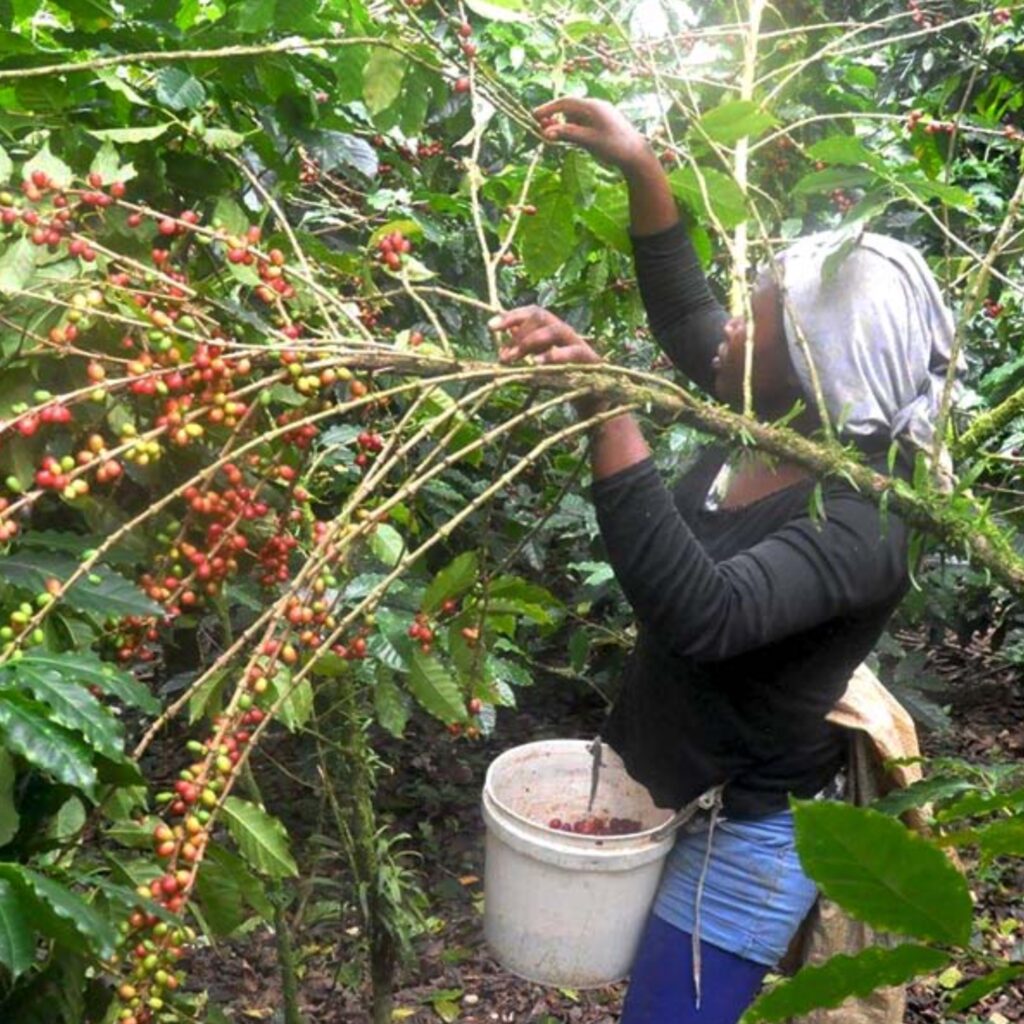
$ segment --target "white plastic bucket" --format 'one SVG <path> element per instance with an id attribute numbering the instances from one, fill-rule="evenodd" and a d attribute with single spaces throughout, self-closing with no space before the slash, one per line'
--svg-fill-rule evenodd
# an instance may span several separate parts
<path id="1" fill-rule="evenodd" d="M 586 816 L 591 776 L 591 758 L 586 740 L 552 740 L 531 743 L 505 751 L 488 766 L 482 801 L 486 826 L 484 928 L 486 941 L 503 968 L 530 981 L 573 988 L 600 987 L 627 976 L 675 833 L 660 838 L 655 834 L 674 812 L 655 807 L 647 790 L 627 774 L 620 759 L 605 745 L 593 814 L 641 821 L 643 831 L 623 836 L 596 836 L 562 832 L 547 827 L 550 819 L 575 820 Z"/>

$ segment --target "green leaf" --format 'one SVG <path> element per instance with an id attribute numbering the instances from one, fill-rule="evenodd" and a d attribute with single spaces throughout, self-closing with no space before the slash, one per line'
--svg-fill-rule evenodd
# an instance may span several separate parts
<path id="1" fill-rule="evenodd" d="M 1018 963 L 998 968 L 966 985 L 955 995 L 946 1008 L 949 1013 L 959 1013 L 969 1008 L 979 1001 L 1008 983 L 1024 975 L 1024 964 Z"/>
<path id="2" fill-rule="evenodd" d="M 389 568 L 394 567 L 398 562 L 405 550 L 405 543 L 401 534 L 388 523 L 381 523 L 376 526 L 370 538 L 369 546 L 374 555 Z"/>
<path id="3" fill-rule="evenodd" d="M 93 158 L 90 167 L 90 173 L 99 173 L 105 183 L 116 181 L 129 181 L 137 175 L 131 163 L 122 165 L 118 151 L 110 140 L 106 140 Z"/>
<path id="4" fill-rule="evenodd" d="M 228 151 L 240 148 L 245 143 L 245 135 L 232 130 L 221 128 L 207 128 L 202 133 L 203 139 L 213 150 Z"/>
<path id="5" fill-rule="evenodd" d="M 41 170 L 47 174 L 53 184 L 61 188 L 65 188 L 71 185 L 73 178 L 72 169 L 60 159 L 51 153 L 48 141 L 40 151 L 22 166 L 22 179 L 28 181 L 36 170 Z"/>
<path id="6" fill-rule="evenodd" d="M 493 580 L 488 587 L 488 613 L 511 613 L 527 617 L 540 624 L 550 624 L 561 609 L 561 604 L 546 588 L 515 576 L 502 576 Z"/>
<path id="7" fill-rule="evenodd" d="M 855 956 L 837 955 L 821 965 L 805 966 L 790 980 L 783 982 L 759 998 L 742 1017 L 740 1024 L 755 1024 L 776 1022 L 803 1015 L 814 1009 L 836 1007 L 851 997 L 865 997 L 881 986 L 900 985 L 917 976 L 935 971 L 949 961 L 949 956 L 942 951 L 922 946 L 908 944 L 889 949 L 874 947 L 866 949 Z"/>
<path id="8" fill-rule="evenodd" d="M 413 653 L 407 683 L 409 690 L 425 709 L 446 724 L 467 721 L 465 699 L 456 680 L 437 659 L 416 649 Z"/>
<path id="9" fill-rule="evenodd" d="M 78 610 L 100 614 L 103 618 L 129 616 L 163 616 L 163 609 L 120 575 L 103 566 L 97 565 L 75 583 L 61 599 Z M 34 550 L 21 549 L 0 559 L 0 576 L 14 585 L 36 594 L 44 591 L 49 580 L 56 579 L 62 582 L 69 578 L 79 565 L 75 560 L 64 555 Z"/>
<path id="10" fill-rule="evenodd" d="M 65 885 L 26 867 L 11 863 L 0 863 L 0 877 L 13 885 L 24 899 L 34 900 L 36 905 L 31 915 L 33 926 L 47 934 L 59 934 L 63 926 L 68 925 L 105 959 L 113 953 L 117 940 L 117 934 L 111 923 Z"/>
<path id="11" fill-rule="evenodd" d="M 421 609 L 428 614 L 432 614 L 440 608 L 445 601 L 459 597 L 472 587 L 476 580 L 478 571 L 478 560 L 476 551 L 468 551 L 459 555 L 438 572 L 427 588 L 420 605 Z"/>
<path id="12" fill-rule="evenodd" d="M 178 67 L 163 67 L 156 75 L 156 95 L 159 102 L 177 111 L 196 109 L 205 101 L 206 92 L 201 82 L 188 72 Z"/>
<path id="13" fill-rule="evenodd" d="M 285 688 L 287 695 L 282 703 L 278 712 L 278 718 L 289 731 L 295 732 L 305 726 L 312 716 L 314 696 L 312 686 L 308 678 L 304 678 L 296 686 L 289 682 Z"/>
<path id="14" fill-rule="evenodd" d="M 13 761 L 9 753 L 5 749 L 0 749 L 0 848 L 6 845 L 14 838 L 20 826 L 20 818 L 15 801 L 14 786 L 16 779 L 16 773 Z"/>
<path id="15" fill-rule="evenodd" d="M 229 197 L 223 196 L 217 199 L 212 219 L 215 224 L 220 223 L 229 235 L 240 236 L 244 235 L 250 226 L 249 218 L 236 201 Z"/>
<path id="16" fill-rule="evenodd" d="M 527 273 L 535 280 L 553 275 L 573 253 L 575 245 L 575 236 L 573 207 L 566 195 L 560 188 L 546 190 L 537 194 L 535 204 L 538 212 L 533 216 L 524 218 L 520 223 L 519 246 Z"/>
<path id="17" fill-rule="evenodd" d="M 699 220 L 707 219 L 709 212 L 714 214 L 724 228 L 734 227 L 747 219 L 746 201 L 742 191 L 731 176 L 713 168 L 700 167 L 700 176 L 704 181 L 708 199 L 706 203 L 697 173 L 691 165 L 674 169 L 669 175 L 670 186 L 674 196 L 692 210 Z"/>
<path id="18" fill-rule="evenodd" d="M 23 236 L 6 248 L 0 258 L 0 294 L 7 294 L 24 289 L 34 273 L 36 248 L 27 237 Z"/>
<path id="19" fill-rule="evenodd" d="M 0 964 L 4 965 L 15 979 L 31 967 L 34 962 L 35 944 L 30 909 L 26 906 L 15 886 L 5 879 L 0 879 Z"/>
<path id="20" fill-rule="evenodd" d="M 899 181 L 899 186 L 910 192 L 918 198 L 925 201 L 937 198 L 941 203 L 966 211 L 972 210 L 976 204 L 975 198 L 968 192 L 958 186 L 922 178 L 904 179 Z"/>
<path id="21" fill-rule="evenodd" d="M 986 859 L 1007 855 L 1020 856 L 1024 855 L 1024 818 L 1016 817 L 1001 820 L 978 830 L 978 841 L 980 848 Z"/>
<path id="22" fill-rule="evenodd" d="M 65 678 L 71 679 L 84 686 L 97 687 L 125 704 L 136 707 L 148 714 L 155 715 L 160 711 L 161 702 L 128 671 L 102 661 L 91 652 L 82 651 L 55 653 L 28 651 L 17 664 L 8 664 L 7 669 L 15 668 L 37 672 L 48 671 L 56 673 Z"/>
<path id="23" fill-rule="evenodd" d="M 276 880 L 297 876 L 298 869 L 290 851 L 287 832 L 280 821 L 250 802 L 229 795 L 224 802 L 223 812 L 228 828 L 242 855 L 249 865 L 259 873 Z"/>
<path id="24" fill-rule="evenodd" d="M 216 671 L 209 675 L 189 699 L 189 723 L 193 724 L 207 714 L 212 702 L 218 711 L 220 709 L 219 699 L 228 680 L 227 674 L 223 671 Z"/>
<path id="25" fill-rule="evenodd" d="M 205 921 L 216 935 L 225 936 L 234 931 L 250 917 L 250 908 L 267 920 L 273 918 L 273 908 L 263 891 L 262 881 L 250 872 L 243 860 L 217 844 L 210 844 L 204 856 L 203 867 L 197 877 L 197 892 Z"/>
<path id="26" fill-rule="evenodd" d="M 859 167 L 834 167 L 810 173 L 799 179 L 792 188 L 792 192 L 797 195 L 830 192 L 836 189 L 866 186 L 875 180 L 874 174 L 867 170 Z"/>
<path id="27" fill-rule="evenodd" d="M 908 786 L 894 790 L 878 800 L 872 805 L 876 810 L 892 815 L 898 815 L 911 808 L 920 807 L 935 800 L 945 798 L 972 788 L 972 783 L 964 779 L 957 779 L 941 776 L 931 778 L 923 779 Z"/>
<path id="28" fill-rule="evenodd" d="M 505 22 L 523 22 L 528 19 L 529 13 L 525 4 L 520 0 L 465 0 L 466 7 L 481 17 L 494 21 Z"/>
<path id="29" fill-rule="evenodd" d="M 87 129 L 92 136 L 103 141 L 108 141 L 115 144 L 130 144 L 151 141 L 163 135 L 169 129 L 175 126 L 169 122 L 163 124 L 144 127 L 130 128 L 119 128 L 95 130 Z"/>
<path id="30" fill-rule="evenodd" d="M 951 944 L 965 944 L 970 939 L 972 904 L 965 878 L 951 865 L 945 854 L 896 820 L 873 810 L 830 801 L 793 801 L 797 846 L 804 868 L 824 893 L 854 916 L 878 928 Z"/>
<path id="31" fill-rule="evenodd" d="M 310 135 L 307 144 L 309 152 L 319 163 L 322 171 L 330 171 L 339 166 L 349 167 L 358 171 L 368 178 L 377 175 L 379 165 L 377 151 L 364 139 L 344 132 L 325 130 Z"/>
<path id="32" fill-rule="evenodd" d="M 377 721 L 386 731 L 397 738 L 401 738 L 409 717 L 409 708 L 407 700 L 395 682 L 393 672 L 382 664 L 377 664 L 374 692 L 374 708 Z"/>
<path id="33" fill-rule="evenodd" d="M 0 147 L 0 185 L 5 184 L 9 180 L 13 170 L 13 164 L 3 147 Z"/>
<path id="34" fill-rule="evenodd" d="M 369 112 L 373 115 L 379 114 L 390 107 L 397 99 L 400 93 L 407 66 L 406 58 L 396 51 L 385 47 L 374 47 L 364 70 L 363 89 L 363 97 Z"/>
<path id="35" fill-rule="evenodd" d="M 865 147 L 861 140 L 851 135 L 837 135 L 820 140 L 808 148 L 807 154 L 810 159 L 831 164 L 851 166 L 865 165 L 876 167 L 883 165 L 882 161 Z"/>
<path id="36" fill-rule="evenodd" d="M 62 678 L 62 673 L 37 661 L 22 659 L 0 667 L 0 686 L 15 686 L 28 691 L 38 700 L 50 708 L 52 720 L 70 730 L 79 732 L 94 749 L 114 762 L 124 760 L 124 728 L 91 693 L 79 683 Z"/>
<path id="37" fill-rule="evenodd" d="M 589 230 L 604 244 L 623 253 L 631 253 L 632 247 L 628 232 L 629 217 L 628 206 L 628 193 L 624 186 L 617 184 L 601 186 L 596 193 L 592 205 L 580 211 L 580 217 Z"/>
<path id="38" fill-rule="evenodd" d="M 0 694 L 0 730 L 9 749 L 61 782 L 92 795 L 97 781 L 96 771 L 91 762 L 90 752 L 80 738 L 49 721 L 49 711 L 46 706 L 30 700 L 14 690 L 2 690 Z"/>
<path id="39" fill-rule="evenodd" d="M 704 134 L 714 141 L 724 144 L 730 144 L 748 136 L 756 137 L 768 128 L 778 123 L 776 118 L 760 108 L 756 102 L 751 100 L 730 100 L 704 114 L 692 130 L 694 140 L 702 138 Z"/>

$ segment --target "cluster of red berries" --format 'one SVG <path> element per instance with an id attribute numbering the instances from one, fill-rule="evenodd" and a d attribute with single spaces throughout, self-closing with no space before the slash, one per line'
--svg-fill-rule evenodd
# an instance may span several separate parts
<path id="1" fill-rule="evenodd" d="M 929 27 L 939 24 L 944 20 L 940 14 L 929 14 L 921 9 L 921 0 L 908 0 L 907 4 L 907 8 L 911 13 L 912 22 L 921 27 Z"/>
<path id="2" fill-rule="evenodd" d="M 833 205 L 840 214 L 844 214 L 855 204 L 856 200 L 852 197 L 843 189 L 835 189 L 829 194 Z"/>
<path id="3" fill-rule="evenodd" d="M 583 835 L 606 836 L 619 836 L 633 834 L 641 831 L 643 827 L 640 821 L 626 818 L 593 816 L 588 816 L 570 822 L 554 817 L 549 820 L 548 827 L 554 830 Z"/>
<path id="4" fill-rule="evenodd" d="M 117 659 L 123 663 L 135 661 L 146 663 L 153 661 L 157 655 L 156 650 L 149 645 L 156 643 L 160 637 L 157 620 L 153 617 L 135 616 L 126 616 L 117 622 L 117 632 L 108 638 Z M 101 691 L 93 695 L 101 696 Z"/>
<path id="5" fill-rule="evenodd" d="M 384 444 L 381 434 L 369 431 L 363 431 L 355 438 L 358 452 L 354 460 L 355 464 L 362 469 L 369 465 L 373 455 L 377 454 L 382 451 Z"/>
<path id="6" fill-rule="evenodd" d="M 983 304 L 983 312 L 986 317 L 992 319 L 996 319 L 1000 317 L 1004 310 L 1004 306 L 996 300 L 990 297 L 985 297 Z"/>
<path id="7" fill-rule="evenodd" d="M 404 261 L 403 257 L 412 251 L 412 241 L 404 236 L 402 232 L 396 230 L 382 237 L 377 244 L 378 260 L 389 269 L 395 271 L 401 268 Z"/>
<path id="8" fill-rule="evenodd" d="M 478 50 L 476 44 L 471 41 L 473 30 L 471 25 L 467 22 L 463 21 L 458 26 L 456 31 L 460 41 L 460 48 L 465 57 L 471 62 L 477 56 Z"/>

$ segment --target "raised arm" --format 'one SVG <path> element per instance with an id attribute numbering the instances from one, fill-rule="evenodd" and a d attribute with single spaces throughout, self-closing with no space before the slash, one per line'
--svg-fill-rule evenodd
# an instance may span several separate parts
<path id="1" fill-rule="evenodd" d="M 705 390 L 713 391 L 712 358 L 717 350 L 728 315 L 712 293 L 688 235 L 681 224 L 667 176 L 646 140 L 612 104 L 600 100 L 565 98 L 538 107 L 534 114 L 545 121 L 557 114 L 565 116 L 565 123 L 549 122 L 543 131 L 547 139 L 579 145 L 604 163 L 621 170 L 629 190 L 631 233 L 638 284 L 654 337 L 679 370 Z"/>

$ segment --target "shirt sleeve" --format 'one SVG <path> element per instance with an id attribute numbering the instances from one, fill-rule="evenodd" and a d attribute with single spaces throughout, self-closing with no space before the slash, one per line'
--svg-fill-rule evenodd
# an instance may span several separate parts
<path id="1" fill-rule="evenodd" d="M 651 235 L 632 235 L 634 263 L 640 293 L 655 340 L 680 371 L 705 391 L 712 392 L 713 380 L 711 361 L 723 336 L 722 328 L 729 315 L 712 293 L 696 252 L 682 224 L 678 222 L 672 227 Z"/>
<path id="2" fill-rule="evenodd" d="M 813 519 L 809 512 L 792 519 L 750 548 L 718 564 L 709 558 L 679 513 L 650 458 L 593 484 L 592 492 L 609 560 L 639 622 L 677 653 L 708 662 L 730 658 L 812 628 L 838 617 L 894 600 L 906 588 L 906 528 L 897 515 L 883 512 L 844 484 L 826 488 L 823 519 Z"/>

